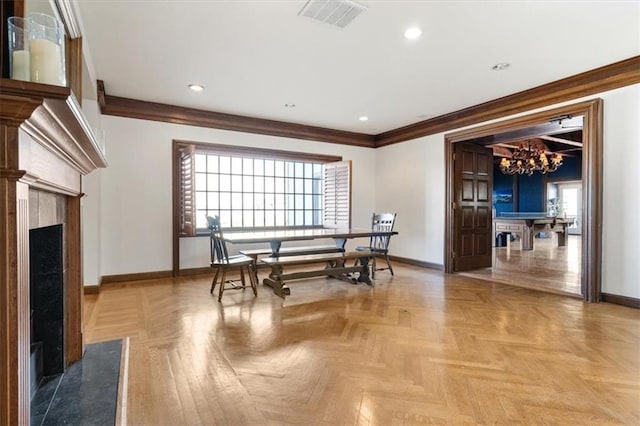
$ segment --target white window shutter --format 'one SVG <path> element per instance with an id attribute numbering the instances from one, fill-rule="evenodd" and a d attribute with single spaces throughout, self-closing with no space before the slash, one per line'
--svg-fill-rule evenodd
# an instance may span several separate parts
<path id="1" fill-rule="evenodd" d="M 351 216 L 350 212 L 351 202 L 351 160 L 332 163 L 327 163 L 323 165 L 324 175 L 324 190 L 323 195 L 324 199 L 323 212 L 323 226 L 329 228 L 350 228 L 351 224 Z"/>
<path id="2" fill-rule="evenodd" d="M 195 199 L 194 195 L 195 175 L 195 167 L 194 163 L 195 145 L 183 145 L 178 147 L 178 159 L 179 201 L 180 205 L 179 218 L 179 228 L 180 236 L 190 236 L 195 235 L 196 230 L 195 221 Z"/>

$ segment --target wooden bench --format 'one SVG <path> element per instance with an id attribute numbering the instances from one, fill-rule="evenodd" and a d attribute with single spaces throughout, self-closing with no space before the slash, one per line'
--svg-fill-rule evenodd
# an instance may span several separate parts
<path id="1" fill-rule="evenodd" d="M 279 248 L 277 257 L 286 256 L 309 255 L 315 254 L 336 253 L 344 252 L 344 249 L 335 245 L 316 245 L 312 246 L 306 246 Z M 240 250 L 239 253 L 254 259 L 256 267 L 254 271 L 257 282 L 259 282 L 257 271 L 259 268 L 267 266 L 263 263 L 258 261 L 258 256 L 263 256 L 272 255 L 272 250 L 269 248 L 261 248 L 257 249 Z"/>
<path id="2" fill-rule="evenodd" d="M 371 285 L 371 281 L 369 275 L 369 259 L 375 255 L 370 252 L 362 251 L 354 252 L 328 253 L 322 253 L 302 255 L 263 258 L 262 262 L 270 266 L 271 270 L 269 277 L 264 279 L 263 283 L 273 288 L 275 294 L 282 297 L 290 294 L 290 290 L 284 283 L 288 280 L 319 276 L 328 276 L 352 283 L 361 282 Z M 316 263 L 324 263 L 326 268 L 312 270 L 284 273 L 283 268 L 290 266 L 296 266 L 313 264 Z M 361 264 L 353 266 L 346 266 L 346 261 L 354 259 L 359 259 Z M 349 275 L 356 272 L 360 273 L 357 278 Z"/>
<path id="3" fill-rule="evenodd" d="M 335 245 L 315 245 L 317 246 L 295 247 L 280 248 L 277 257 L 284 256 L 306 255 L 330 253 L 339 253 L 345 250 Z M 267 255 L 271 255 L 273 251 L 269 248 L 260 248 L 262 249 L 240 250 L 239 253 L 253 258 L 257 260 L 258 256 Z"/>

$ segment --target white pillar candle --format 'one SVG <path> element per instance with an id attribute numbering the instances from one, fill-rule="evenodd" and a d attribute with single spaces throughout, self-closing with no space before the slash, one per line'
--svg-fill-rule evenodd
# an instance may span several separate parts
<path id="1" fill-rule="evenodd" d="M 26 50 L 17 50 L 12 52 L 12 59 L 11 78 L 13 79 L 25 81 L 30 81 L 30 52 Z"/>
<path id="2" fill-rule="evenodd" d="M 48 84 L 61 85 L 62 80 L 61 71 L 62 71 L 60 46 L 49 40 L 43 39 L 35 39 L 30 41 L 30 67 L 31 81 Z"/>

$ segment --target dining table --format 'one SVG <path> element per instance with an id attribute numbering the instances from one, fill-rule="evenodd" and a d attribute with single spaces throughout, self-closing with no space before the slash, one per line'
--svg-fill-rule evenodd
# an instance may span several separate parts
<path id="1" fill-rule="evenodd" d="M 376 231 L 364 228 L 341 228 L 318 227 L 318 228 L 235 231 L 225 232 L 222 237 L 225 242 L 232 244 L 268 244 L 271 250 L 270 257 L 277 258 L 283 243 L 290 242 L 324 239 L 332 239 L 337 247 L 344 252 L 347 240 L 357 238 L 369 238 L 379 236 L 388 236 L 397 235 L 397 231 Z M 362 272 L 357 280 L 350 275 L 344 273 L 344 265 L 337 267 L 328 266 L 321 270 L 309 272 L 305 276 L 312 276 L 325 275 L 351 282 L 363 282 L 370 285 L 371 281 L 368 277 L 368 265 L 369 259 L 366 255 L 358 256 L 361 263 L 359 267 Z M 282 268 L 273 268 L 269 278 L 264 278 L 263 283 L 274 288 L 281 286 Z M 307 256 L 309 263 L 314 263 L 315 256 Z M 282 293 L 280 288 L 277 293 Z"/>

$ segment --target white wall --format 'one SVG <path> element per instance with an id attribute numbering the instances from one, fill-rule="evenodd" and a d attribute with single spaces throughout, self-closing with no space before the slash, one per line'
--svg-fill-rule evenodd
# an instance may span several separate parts
<path id="1" fill-rule="evenodd" d="M 352 218 L 354 226 L 369 226 L 370 215 L 374 208 L 375 150 L 371 149 L 235 132 L 108 116 L 102 116 L 102 125 L 107 136 L 106 150 L 109 167 L 100 172 L 101 186 L 100 202 L 101 208 L 101 276 L 108 275 L 170 270 L 172 266 L 172 224 L 171 149 L 173 139 L 237 145 L 342 156 L 344 160 L 352 160 Z M 181 268 L 209 266 L 208 238 L 181 238 Z"/>
<path id="2" fill-rule="evenodd" d="M 146 121 L 102 115 L 101 120 L 107 136 L 107 169 L 92 173 L 83 180 L 84 191 L 87 195 L 84 205 L 85 284 L 95 284 L 105 275 L 171 270 L 171 140 L 178 139 L 338 155 L 353 161 L 353 226 L 367 227 L 372 210 L 398 212 L 397 230 L 400 234 L 392 239 L 391 251 L 394 255 L 440 265 L 444 263 L 444 203 L 445 191 L 444 132 L 374 150 L 363 148 Z M 634 258 L 640 249 L 640 224 L 638 219 L 640 176 L 635 166 L 640 160 L 640 132 L 638 118 L 640 114 L 640 84 L 583 99 L 552 106 L 544 109 L 597 97 L 604 98 L 603 292 L 640 299 L 640 263 Z M 208 266 L 207 238 L 181 239 L 181 268 Z M 621 167 L 622 161 L 633 166 Z"/>
<path id="3" fill-rule="evenodd" d="M 640 84 L 624 90 L 617 90 L 604 95 L 604 174 L 603 213 L 603 277 L 602 292 L 640 298 L 640 263 L 637 256 L 640 251 L 640 219 L 639 215 L 640 175 L 638 168 L 640 160 Z"/>
<path id="4" fill-rule="evenodd" d="M 602 292 L 640 299 L 640 263 L 636 258 L 640 245 L 640 220 L 638 216 L 638 195 L 640 191 L 640 178 L 636 166 L 640 161 L 640 133 L 639 129 L 640 105 L 640 84 L 570 102 L 575 103 L 588 99 L 597 98 L 604 99 L 603 265 Z M 392 254 L 431 263 L 443 264 L 444 230 L 445 165 L 444 156 L 444 132 L 376 150 L 377 187 L 376 210 L 392 210 L 398 212 L 397 227 L 399 235 L 395 237 L 390 248 Z M 554 108 L 569 103 L 563 103 L 534 111 Z"/>
<path id="5" fill-rule="evenodd" d="M 389 249 L 393 255 L 443 265 L 444 247 L 444 208 L 445 186 L 444 144 L 442 135 L 431 135 L 414 140 L 376 149 L 376 164 L 377 176 L 376 211 L 397 212 L 395 228 L 399 235 L 392 237 Z"/>
<path id="6" fill-rule="evenodd" d="M 100 259 L 101 244 L 100 235 L 100 226 L 101 208 L 100 199 L 101 195 L 100 186 L 100 178 L 101 170 L 99 169 L 87 175 L 82 177 L 82 190 L 86 195 L 81 200 L 83 256 L 83 263 L 84 285 L 99 285 L 101 274 Z M 82 110 L 92 129 L 96 130 L 100 128 L 101 118 L 99 107 L 96 101 L 83 99 Z"/>

